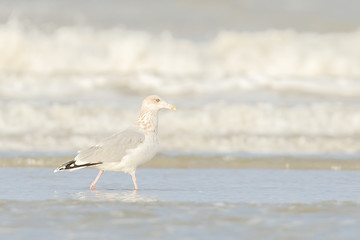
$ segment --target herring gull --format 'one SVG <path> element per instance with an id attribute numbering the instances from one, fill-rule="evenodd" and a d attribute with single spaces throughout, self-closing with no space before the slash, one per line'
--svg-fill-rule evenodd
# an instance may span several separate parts
<path id="1" fill-rule="evenodd" d="M 143 100 L 139 116 L 134 126 L 130 127 L 123 131 L 106 138 L 98 144 L 83 150 L 79 151 L 77 156 L 73 160 L 66 163 L 53 171 L 56 172 L 66 170 L 75 170 L 87 167 L 92 167 L 100 169 L 98 174 L 94 181 L 90 184 L 90 189 L 94 189 L 97 182 L 104 171 L 122 171 L 131 175 L 135 189 L 138 189 L 135 174 L 136 168 L 140 165 L 152 159 L 158 150 L 158 135 L 157 131 L 158 127 L 158 114 L 159 110 L 164 109 L 177 110 L 174 106 L 167 103 L 155 94 L 147 97 Z"/>

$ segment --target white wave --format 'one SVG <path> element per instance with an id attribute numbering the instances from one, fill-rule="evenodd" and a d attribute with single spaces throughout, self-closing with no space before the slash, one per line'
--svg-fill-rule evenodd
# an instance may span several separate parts
<path id="1" fill-rule="evenodd" d="M 179 111 L 171 114 L 163 113 L 160 119 L 160 131 L 161 147 L 163 151 L 239 152 L 294 153 L 353 153 L 359 151 L 360 121 L 358 98 L 360 93 L 360 31 L 327 34 L 311 33 L 300 33 L 292 31 L 269 31 L 254 33 L 220 32 L 217 37 L 207 42 L 195 42 L 175 38 L 168 34 L 153 35 L 146 32 L 119 28 L 107 29 L 73 26 L 44 31 L 32 26 L 25 26 L 19 21 L 11 20 L 0 26 L 0 151 L 22 150 L 41 151 L 64 151 L 80 149 L 94 143 L 109 134 L 122 129 L 135 119 L 140 97 L 152 93 L 164 95 L 167 100 L 178 105 Z M 288 98 L 300 96 L 305 100 L 299 104 L 284 103 Z M 280 97 L 278 102 L 262 96 L 265 91 Z M 255 96 L 249 101 L 243 100 L 246 94 Z M 221 102 L 225 98 L 232 94 L 232 99 Z M 332 101 L 317 101 L 323 97 Z"/>
<path id="2" fill-rule="evenodd" d="M 295 91 L 333 95 L 356 96 L 360 90 L 360 46 L 360 31 L 344 33 L 299 33 L 291 30 L 285 31 L 272 30 L 252 33 L 220 32 L 216 38 L 207 42 L 195 42 L 174 38 L 168 33 L 153 35 L 143 31 L 133 31 L 125 28 L 99 29 L 76 26 L 62 27 L 49 31 L 43 31 L 34 27 L 26 27 L 18 20 L 10 20 L 5 24 L 0 25 L 0 61 L 1 83 L 0 92 L 5 95 L 22 87 L 28 89 L 29 93 L 40 85 L 55 93 L 67 86 L 70 91 L 86 90 L 93 88 L 118 88 L 140 93 L 151 91 L 175 94 L 198 93 L 208 93 L 231 90 L 268 89 L 276 91 Z M 19 74 L 26 78 L 18 78 Z"/>
<path id="3" fill-rule="evenodd" d="M 189 151 L 206 152 L 210 150 L 214 152 L 233 152 L 296 153 L 355 153 L 360 151 L 359 137 L 360 133 L 360 110 L 358 105 L 350 105 L 327 103 L 319 103 L 308 106 L 300 105 L 293 107 L 261 103 L 252 105 L 242 104 L 231 104 L 219 102 L 199 107 L 187 107 L 179 105 L 179 112 L 161 112 L 160 127 L 161 150 L 166 151 Z M 46 106 L 22 103 L 0 104 L 0 120 L 1 142 L 0 151 L 17 150 L 29 150 L 64 151 L 80 149 L 96 143 L 100 139 L 126 127 L 137 117 L 135 110 L 127 110 L 118 106 L 87 105 L 69 104 L 51 104 Z"/>

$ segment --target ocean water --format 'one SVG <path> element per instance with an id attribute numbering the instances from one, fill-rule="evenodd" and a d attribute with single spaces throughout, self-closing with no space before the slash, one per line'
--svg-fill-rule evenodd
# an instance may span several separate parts
<path id="1" fill-rule="evenodd" d="M 358 183 L 360 175 L 357 171 L 282 170 L 204 169 L 140 169 L 137 174 L 140 190 L 132 190 L 131 176 L 120 173 L 106 172 L 101 179 L 94 191 L 88 190 L 88 186 L 97 173 L 94 169 L 54 175 L 51 168 L 1 168 L 2 182 L 2 194 L 0 202 L 0 213 L 1 225 L 0 236 L 13 239 L 37 239 L 48 235 L 53 239 L 96 239 L 100 238 L 113 239 L 128 237 L 135 239 L 251 239 L 357 239 L 359 232 L 358 224 L 360 205 L 359 199 L 360 195 Z"/>
<path id="2" fill-rule="evenodd" d="M 341 15 L 334 19 L 340 24 L 335 25 L 329 20 L 320 24 L 320 19 L 331 19 L 339 1 L 307 1 L 269 5 L 244 1 L 224 3 L 210 0 L 199 3 L 176 1 L 160 6 L 154 5 L 147 12 L 139 9 L 140 15 L 133 12 L 142 2 L 127 3 L 120 1 L 94 2 L 90 5 L 82 1 L 63 1 L 61 5 L 56 1 L 38 1 L 29 5 L 28 1 L 2 1 L 5 7 L 0 12 L 0 139 L 0 152 L 52 152 L 57 155 L 63 155 L 92 144 L 112 133 L 123 129 L 135 121 L 143 96 L 156 93 L 179 108 L 176 113 L 163 112 L 160 117 L 160 139 L 162 151 L 190 152 L 227 154 L 232 153 L 291 154 L 355 154 L 359 151 L 360 119 L 360 32 L 357 23 L 358 14 L 351 14 L 358 1 L 348 1 L 346 16 Z M 278 25 L 279 21 L 272 17 L 274 5 L 284 14 L 277 17 L 285 21 L 289 13 L 297 12 L 288 21 L 291 26 Z M 188 26 L 189 31 L 183 32 L 183 14 L 189 14 L 189 21 L 194 21 L 194 27 Z M 304 19 L 313 18 L 323 27 L 314 28 L 313 24 L 293 20 L 300 17 Z M 57 9 L 69 9 L 68 17 L 63 17 Z M 199 32 L 210 33 L 199 39 Z M 248 13 L 247 21 L 240 21 L 239 16 L 246 17 Z M 158 21 L 166 19 L 166 24 L 161 25 Z M 152 14 L 158 14 L 158 18 L 151 18 Z M 261 14 L 267 8 L 268 14 Z"/>
<path id="3" fill-rule="evenodd" d="M 163 239 L 256 239 L 358 239 L 360 146 L 360 54 L 359 1 L 323 0 L 303 1 L 281 0 L 177 1 L 112 1 L 0 0 L 0 171 L 2 183 L 0 199 L 0 238 L 37 239 L 49 236 L 55 239 L 88 239 L 93 238 L 116 239 L 120 237 Z M 149 94 L 157 94 L 177 107 L 177 112 L 161 111 L 159 121 L 160 154 L 138 171 L 139 191 L 133 192 L 129 175 L 107 172 L 101 179 L 95 192 L 87 189 L 97 172 L 93 170 L 53 174 L 54 168 L 73 158 L 77 150 L 90 146 L 108 135 L 125 128 L 136 120 L 142 99 Z"/>
<path id="4" fill-rule="evenodd" d="M 48 33 L 35 28 L 26 29 L 20 22 L 12 20 L 0 26 L 0 52 L 2 57 L 0 61 L 0 110 L 1 150 L 41 151 L 48 150 L 63 152 L 81 148 L 127 126 L 135 120 L 143 97 L 155 92 L 180 109 L 175 113 L 163 112 L 160 117 L 160 137 L 163 150 L 207 152 L 209 148 L 216 152 L 305 153 L 309 154 L 336 153 L 355 154 L 359 149 L 360 118 L 359 81 L 360 50 L 358 46 L 360 35 L 358 31 L 343 33 L 300 33 L 290 30 L 275 30 L 251 33 L 221 32 L 216 38 L 205 43 L 197 43 L 174 38 L 166 34 L 157 35 L 120 28 L 100 30 L 75 26 L 58 28 Z"/>

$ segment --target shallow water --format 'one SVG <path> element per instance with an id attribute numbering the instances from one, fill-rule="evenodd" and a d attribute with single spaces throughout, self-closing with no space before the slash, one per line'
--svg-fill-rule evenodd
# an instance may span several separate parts
<path id="1" fill-rule="evenodd" d="M 211 169 L 139 169 L 137 173 L 138 183 L 141 188 L 137 191 L 132 190 L 131 177 L 122 173 L 106 172 L 100 180 L 95 191 L 88 190 L 89 185 L 98 172 L 94 170 L 87 170 L 54 174 L 50 168 L 1 168 L 0 172 L 3 177 L 0 214 L 1 225 L 0 236 L 15 239 L 37 239 L 42 236 L 50 236 L 54 239 L 104 238 L 109 239 L 117 239 L 123 237 L 156 239 L 161 238 L 184 239 L 240 239 L 357 239 L 360 233 L 358 222 L 360 209 L 359 172 L 355 171 L 285 170 Z"/>

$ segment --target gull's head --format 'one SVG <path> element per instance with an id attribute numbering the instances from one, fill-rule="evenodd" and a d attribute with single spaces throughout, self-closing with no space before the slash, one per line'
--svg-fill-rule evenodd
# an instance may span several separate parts
<path id="1" fill-rule="evenodd" d="M 174 105 L 169 104 L 159 97 L 160 96 L 154 95 L 150 95 L 144 99 L 142 104 L 142 108 L 146 109 L 150 111 L 157 111 L 163 109 L 177 110 L 176 109 Z"/>

